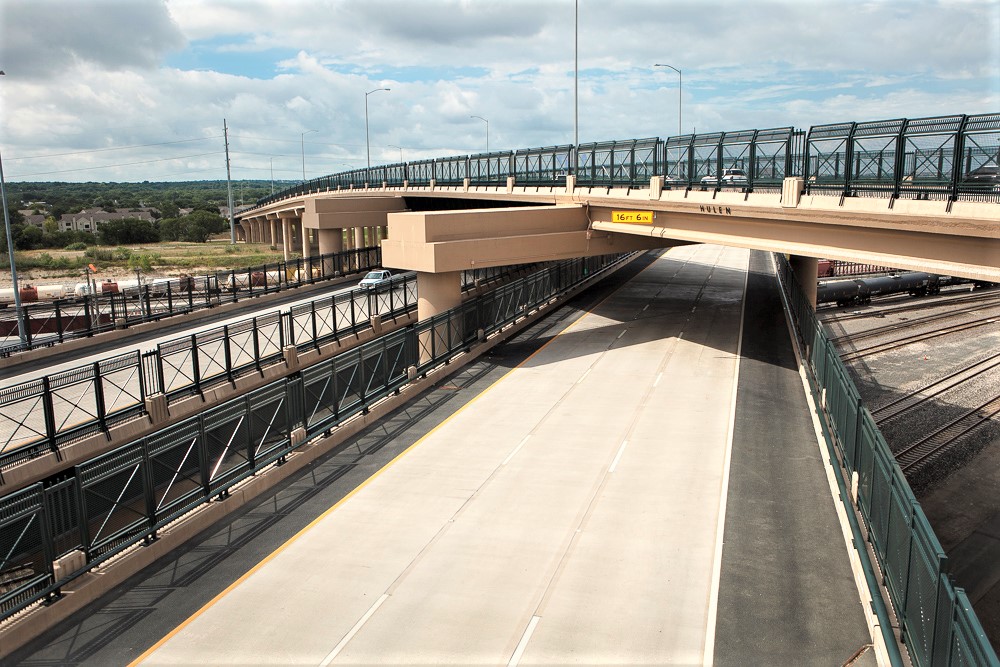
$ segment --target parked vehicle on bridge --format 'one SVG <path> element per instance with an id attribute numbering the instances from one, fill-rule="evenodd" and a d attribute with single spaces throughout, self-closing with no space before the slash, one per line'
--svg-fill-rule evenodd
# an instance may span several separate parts
<path id="1" fill-rule="evenodd" d="M 969 172 L 963 179 L 964 184 L 976 186 L 982 186 L 996 191 L 1000 191 L 1000 168 L 997 164 L 989 163 L 981 166 Z"/>
<path id="2" fill-rule="evenodd" d="M 385 283 L 389 282 L 392 276 L 390 270 L 374 270 L 366 274 L 364 278 L 360 281 L 358 286 L 362 288 L 373 288 Z"/>
<path id="3" fill-rule="evenodd" d="M 733 186 L 746 185 L 748 181 L 745 170 L 738 168 L 725 168 L 720 176 L 712 175 L 705 176 L 701 180 L 702 186 Z"/>

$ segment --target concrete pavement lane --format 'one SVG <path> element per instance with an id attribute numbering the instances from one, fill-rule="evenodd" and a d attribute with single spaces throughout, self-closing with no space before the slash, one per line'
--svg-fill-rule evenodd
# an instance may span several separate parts
<path id="1" fill-rule="evenodd" d="M 315 663 L 404 662 L 462 663 L 523 661 L 697 662 L 704 651 L 721 489 L 736 358 L 735 352 L 746 251 L 694 246 L 672 250 L 606 302 L 476 399 L 149 654 L 147 664 L 198 662 L 306 661 Z"/>

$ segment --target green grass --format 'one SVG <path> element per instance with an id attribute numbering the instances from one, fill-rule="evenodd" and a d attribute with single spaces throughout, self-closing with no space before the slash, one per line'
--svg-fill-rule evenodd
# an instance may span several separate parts
<path id="1" fill-rule="evenodd" d="M 281 251 L 264 244 L 230 244 L 227 238 L 206 243 L 168 242 L 127 246 L 18 252 L 16 256 L 18 270 L 25 275 L 25 279 L 35 282 L 55 282 L 59 279 L 81 275 L 88 264 L 93 264 L 101 277 L 134 277 L 136 265 L 151 267 L 145 274 L 156 276 L 167 276 L 185 273 L 195 275 L 277 262 L 283 259 Z"/>

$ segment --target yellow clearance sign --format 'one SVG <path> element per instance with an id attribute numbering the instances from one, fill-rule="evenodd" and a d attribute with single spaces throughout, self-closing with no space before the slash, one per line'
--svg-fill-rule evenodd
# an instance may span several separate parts
<path id="1" fill-rule="evenodd" d="M 648 224 L 652 224 L 653 220 L 653 211 L 612 211 L 612 222 L 619 223 Z"/>

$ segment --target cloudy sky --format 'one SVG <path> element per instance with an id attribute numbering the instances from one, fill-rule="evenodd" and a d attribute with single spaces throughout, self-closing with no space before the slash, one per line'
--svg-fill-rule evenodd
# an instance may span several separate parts
<path id="1" fill-rule="evenodd" d="M 487 118 L 491 151 L 573 143 L 574 2 L 563 0 L 0 0 L 0 141 L 6 180 L 103 181 L 225 179 L 223 118 L 229 125 L 233 179 L 294 180 L 308 178 L 366 165 L 365 92 L 385 87 L 368 97 L 372 164 L 485 151 Z M 966 113 L 1000 112 L 1000 0 L 949 1 L 757 0 L 579 0 L 579 134 L 581 142 L 678 134 L 678 75 L 653 63 L 667 63 L 683 71 L 683 132 L 703 132 Z"/>

